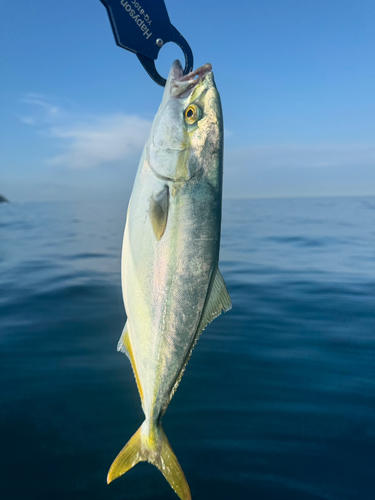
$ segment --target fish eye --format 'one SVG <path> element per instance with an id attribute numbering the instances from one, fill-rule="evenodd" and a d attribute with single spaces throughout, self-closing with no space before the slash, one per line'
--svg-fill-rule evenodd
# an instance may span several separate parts
<path id="1" fill-rule="evenodd" d="M 196 105 L 194 104 L 190 104 L 186 109 L 184 114 L 186 123 L 189 125 L 191 125 L 201 118 L 202 112 L 200 108 Z"/>

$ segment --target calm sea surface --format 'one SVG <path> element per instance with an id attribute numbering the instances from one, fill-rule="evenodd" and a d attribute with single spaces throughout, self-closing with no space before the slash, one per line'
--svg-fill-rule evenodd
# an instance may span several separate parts
<path id="1" fill-rule="evenodd" d="M 233 309 L 213 322 L 203 334 L 196 347 L 181 384 L 164 418 L 164 429 L 186 475 L 195 500 L 221 499 L 284 500 L 374 500 L 375 492 L 375 198 L 310 199 L 226 201 L 224 205 L 221 258 L 221 269 L 233 301 Z M 140 464 L 107 487 L 106 473 L 116 455 L 143 421 L 137 389 L 127 358 L 115 350 L 125 319 L 120 286 L 120 253 L 127 201 L 123 203 L 91 204 L 34 203 L 0 205 L 0 475 L 2 500 L 159 500 L 178 499 L 158 470 L 147 463 Z"/>

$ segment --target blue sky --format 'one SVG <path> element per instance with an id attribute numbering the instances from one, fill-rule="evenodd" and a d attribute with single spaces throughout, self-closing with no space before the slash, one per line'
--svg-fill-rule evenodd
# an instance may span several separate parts
<path id="1" fill-rule="evenodd" d="M 165 0 L 171 21 L 190 43 L 195 57 L 195 68 L 207 62 L 212 64 L 218 89 L 221 95 L 225 122 L 225 179 L 224 196 L 229 197 L 261 197 L 355 195 L 375 195 L 375 3 L 371 0 L 275 0 L 224 2 L 209 0 Z M 144 141 L 161 100 L 163 90 L 150 79 L 134 55 L 116 46 L 105 9 L 99 0 L 66 0 L 62 2 L 47 0 L 2 2 L 0 9 L 1 78 L 0 83 L 0 193 L 15 201 L 41 200 L 102 199 L 121 198 L 129 194 Z M 168 44 L 161 50 L 157 66 L 161 74 L 166 75 L 173 60 L 183 56 L 178 46 Z"/>

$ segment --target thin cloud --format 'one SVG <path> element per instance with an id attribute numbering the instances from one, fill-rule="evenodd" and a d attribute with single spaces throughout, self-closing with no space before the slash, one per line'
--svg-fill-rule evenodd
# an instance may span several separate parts
<path id="1" fill-rule="evenodd" d="M 139 156 L 151 126 L 151 122 L 136 115 L 130 115 L 122 113 L 103 115 L 69 113 L 66 109 L 53 103 L 48 97 L 38 94 L 29 93 L 22 101 L 32 107 L 32 112 L 18 118 L 25 124 L 37 126 L 36 132 L 53 140 L 53 144 L 59 149 L 59 153 L 45 161 L 49 166 L 62 166 L 75 169 L 92 168 Z"/>
<path id="2" fill-rule="evenodd" d="M 60 108 L 54 104 L 53 104 L 45 97 L 39 94 L 35 94 L 29 93 L 26 98 L 23 99 L 23 102 L 40 108 L 46 113 L 49 115 L 55 116 L 60 112 Z"/>
<path id="3" fill-rule="evenodd" d="M 35 125 L 37 123 L 35 119 L 35 118 L 27 116 L 20 116 L 19 119 L 24 123 L 28 125 Z"/>
<path id="4" fill-rule="evenodd" d="M 146 139 L 151 125 L 149 121 L 134 115 L 117 114 L 94 118 L 91 123 L 78 124 L 74 123 L 66 126 L 51 128 L 50 133 L 55 138 L 60 139 L 64 152 L 52 158 L 47 162 L 51 165 L 62 165 L 74 168 L 90 168 L 114 162 L 139 155 Z"/>
<path id="5" fill-rule="evenodd" d="M 138 116 L 121 113 L 103 115 L 71 113 L 65 109 L 70 105 L 60 106 L 44 95 L 29 93 L 23 101 L 35 110 L 19 117 L 25 124 L 33 125 L 36 132 L 51 140 L 59 150 L 45 162 L 51 166 L 61 166 L 76 169 L 87 169 L 115 163 L 128 159 L 134 160 L 139 158 L 150 128 L 151 122 Z M 362 166 L 375 166 L 375 144 L 369 143 L 363 144 L 291 144 L 267 145 L 225 150 L 225 167 L 226 177 L 230 176 L 230 185 L 242 186 L 248 177 L 254 172 L 279 171 L 277 172 L 298 171 L 304 168 L 324 169 Z M 230 137 L 231 131 L 225 130 L 226 135 Z"/>

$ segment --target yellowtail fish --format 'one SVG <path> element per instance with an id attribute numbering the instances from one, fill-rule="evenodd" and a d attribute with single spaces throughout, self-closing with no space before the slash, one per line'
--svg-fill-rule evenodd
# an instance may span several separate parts
<path id="1" fill-rule="evenodd" d="M 188 361 L 200 334 L 214 318 L 231 308 L 231 301 L 218 266 L 221 222 L 222 187 L 223 123 L 220 98 L 215 85 L 211 65 L 207 64 L 184 76 L 180 63 L 175 60 L 170 71 L 162 101 L 143 151 L 129 204 L 123 243 L 122 264 L 122 287 L 127 319 L 117 350 L 124 352 L 130 359 L 140 395 L 145 421 L 115 459 L 108 473 L 108 483 L 126 472 L 140 461 L 148 461 L 160 470 L 181 500 L 191 500 L 190 490 L 182 470 L 161 426 L 161 419 L 179 384 Z"/>

